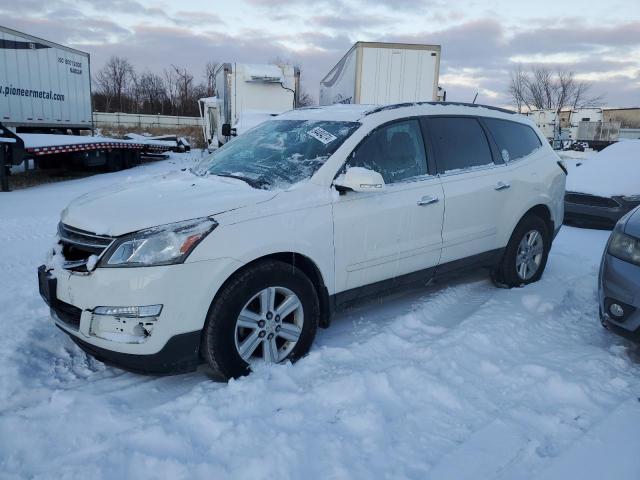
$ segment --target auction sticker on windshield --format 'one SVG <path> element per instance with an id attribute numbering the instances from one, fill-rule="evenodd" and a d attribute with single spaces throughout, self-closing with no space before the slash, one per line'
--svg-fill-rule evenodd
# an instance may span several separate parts
<path id="1" fill-rule="evenodd" d="M 315 127 L 306 133 L 326 145 L 337 139 L 337 137 L 320 127 Z"/>

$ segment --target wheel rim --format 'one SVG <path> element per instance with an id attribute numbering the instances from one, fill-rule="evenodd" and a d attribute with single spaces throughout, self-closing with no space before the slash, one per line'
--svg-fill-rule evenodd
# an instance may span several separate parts
<path id="1" fill-rule="evenodd" d="M 521 280 L 530 280 L 538 271 L 542 261 L 544 249 L 544 242 L 541 233 L 536 230 L 529 230 L 523 237 L 518 247 L 516 261 L 516 271 Z"/>
<path id="2" fill-rule="evenodd" d="M 274 286 L 265 288 L 252 297 L 245 305 L 241 311 L 236 321 L 235 332 L 235 346 L 238 353 L 245 362 L 251 363 L 260 358 L 268 363 L 277 363 L 285 359 L 291 352 L 299 340 L 304 322 L 304 314 L 301 301 L 293 291 L 283 287 Z"/>

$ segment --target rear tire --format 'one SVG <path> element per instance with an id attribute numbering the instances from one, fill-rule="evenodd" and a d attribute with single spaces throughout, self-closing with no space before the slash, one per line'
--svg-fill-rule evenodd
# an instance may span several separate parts
<path id="1" fill-rule="evenodd" d="M 211 368 L 216 379 L 225 380 L 246 375 L 251 372 L 251 363 L 261 361 L 265 354 L 263 348 L 268 345 L 266 336 L 271 335 L 274 343 L 278 341 L 278 352 L 284 356 L 276 361 L 295 361 L 305 355 L 309 350 L 315 337 L 320 317 L 319 297 L 312 283 L 301 270 L 289 264 L 274 260 L 269 260 L 257 264 L 233 276 L 222 288 L 216 296 L 209 310 L 203 332 L 201 344 L 201 355 Z M 279 321 L 284 325 L 294 314 L 302 316 L 303 320 L 296 329 L 299 335 L 297 341 L 292 344 L 280 337 L 281 333 L 274 333 L 278 325 L 270 325 L 266 315 L 259 312 L 260 308 L 249 307 L 262 299 L 256 296 L 269 289 L 279 292 L 287 292 L 300 303 L 300 309 Z M 256 338 L 257 346 L 252 351 L 248 360 L 243 359 L 240 352 L 242 344 L 238 337 L 241 333 L 245 334 L 244 340 L 248 339 L 255 332 L 263 336 Z M 260 326 L 243 328 L 238 322 L 248 308 L 255 312 L 256 323 L 260 318 Z M 282 293 L 274 293 L 271 310 L 276 311 L 286 298 Z M 285 324 L 295 327 L 292 322 Z"/>
<path id="2" fill-rule="evenodd" d="M 505 250 L 501 262 L 493 272 L 492 277 L 496 286 L 511 288 L 526 285 L 538 281 L 541 277 L 546 266 L 551 244 L 551 236 L 547 224 L 538 216 L 531 214 L 523 218 L 516 227 Z"/>

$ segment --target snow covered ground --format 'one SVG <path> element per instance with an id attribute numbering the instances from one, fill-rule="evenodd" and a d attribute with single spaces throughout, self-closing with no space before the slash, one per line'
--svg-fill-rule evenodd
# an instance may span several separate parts
<path id="1" fill-rule="evenodd" d="M 609 232 L 563 228 L 556 241 L 543 280 L 524 289 L 495 289 L 484 273 L 477 273 L 366 304 L 339 315 L 330 329 L 320 331 L 310 355 L 294 365 L 264 366 L 248 377 L 225 384 L 210 382 L 204 370 L 175 377 L 138 376 L 105 365 L 88 357 L 52 324 L 37 292 L 36 271 L 51 243 L 60 211 L 71 198 L 100 186 L 187 166 L 198 151 L 131 170 L 16 191 L 0 196 L 0 478 L 144 478 L 341 479 L 345 478 L 490 479 L 640 479 L 640 401 L 640 357 L 636 348 L 602 329 L 597 319 L 596 284 L 598 264 Z"/>

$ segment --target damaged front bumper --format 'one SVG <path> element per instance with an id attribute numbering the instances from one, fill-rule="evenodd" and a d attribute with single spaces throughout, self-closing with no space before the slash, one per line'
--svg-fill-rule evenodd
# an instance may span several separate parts
<path id="1" fill-rule="evenodd" d="M 42 266 L 38 269 L 38 280 L 41 295 L 50 308 L 52 318 L 57 326 L 70 336 L 82 349 L 102 360 L 132 371 L 151 373 L 175 373 L 193 370 L 198 366 L 200 336 L 211 301 L 224 280 L 241 265 L 233 259 L 221 259 L 155 267 L 97 269 L 91 272 L 82 272 Z"/>

